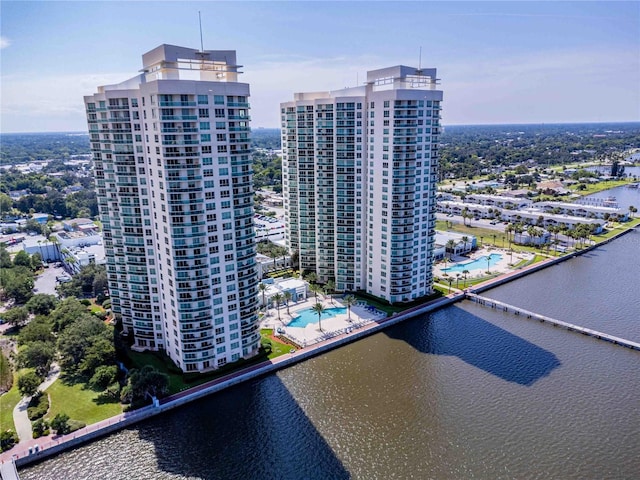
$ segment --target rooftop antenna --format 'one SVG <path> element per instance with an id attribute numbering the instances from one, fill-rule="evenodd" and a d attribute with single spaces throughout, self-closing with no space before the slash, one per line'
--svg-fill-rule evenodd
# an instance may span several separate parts
<path id="1" fill-rule="evenodd" d="M 422 46 L 420 46 L 419 51 L 419 67 L 418 69 L 420 72 L 421 68 L 421 58 L 422 50 Z"/>
<path id="2" fill-rule="evenodd" d="M 204 52 L 203 43 L 202 22 L 201 24 L 201 13 L 199 10 L 198 15 L 199 13 L 199 26 L 200 34 L 201 48 L 201 52 Z"/>

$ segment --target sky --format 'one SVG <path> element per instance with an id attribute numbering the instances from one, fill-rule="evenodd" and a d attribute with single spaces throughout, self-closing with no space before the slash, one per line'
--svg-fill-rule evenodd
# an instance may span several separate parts
<path id="1" fill-rule="evenodd" d="M 399 64 L 437 68 L 444 96 L 443 125 L 640 121 L 640 2 L 609 1 L 541 2 L 426 1 L 282 2 L 64 1 L 0 1 L 0 132 L 87 131 L 83 96 L 94 93 L 99 85 L 118 83 L 139 74 L 142 54 L 164 43 L 200 49 L 199 10 L 202 17 L 202 36 L 205 49 L 236 50 L 239 63 L 244 66 L 240 81 L 250 83 L 252 127 L 278 128 L 279 103 L 293 99 L 294 92 L 333 90 L 362 84 L 367 71 Z"/>

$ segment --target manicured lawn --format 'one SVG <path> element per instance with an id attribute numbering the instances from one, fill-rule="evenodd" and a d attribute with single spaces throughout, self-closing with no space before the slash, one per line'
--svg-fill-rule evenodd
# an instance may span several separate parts
<path id="1" fill-rule="evenodd" d="M 101 403 L 96 401 L 100 394 L 80 383 L 71 385 L 65 383 L 62 379 L 57 379 L 46 391 L 50 396 L 50 409 L 45 418 L 52 419 L 59 413 L 65 413 L 72 419 L 84 422 L 88 425 L 109 418 L 118 414 L 122 413 L 122 407 L 120 403 L 116 401 L 113 403 Z"/>
<path id="2" fill-rule="evenodd" d="M 583 190 L 577 190 L 577 184 L 570 187 L 571 190 L 580 195 L 587 195 L 609 189 L 628 184 L 633 182 L 630 180 L 624 179 L 626 180 L 613 180 L 605 181 L 593 184 L 586 184 L 586 188 Z"/>
<path id="3" fill-rule="evenodd" d="M 272 351 L 268 356 L 269 360 L 290 352 L 293 347 L 281 341 L 274 337 L 272 337 L 273 333 L 273 329 L 262 329 L 260 332 L 262 338 L 266 338 L 270 340 L 272 344 Z"/>
<path id="4" fill-rule="evenodd" d="M 221 367 L 217 370 L 201 374 L 196 373 L 182 374 L 172 363 L 168 357 L 162 358 L 159 354 L 150 352 L 137 352 L 128 350 L 127 355 L 129 359 L 128 368 L 140 368 L 145 365 L 151 365 L 159 371 L 166 374 L 169 380 L 169 394 L 173 394 L 185 390 L 248 367 L 290 352 L 293 347 L 289 345 L 285 345 L 277 340 L 272 339 L 272 353 L 268 356 L 262 352 L 251 359 L 241 360 Z"/>
<path id="5" fill-rule="evenodd" d="M 9 429 L 15 430 L 15 426 L 13 420 L 13 410 L 22 397 L 18 391 L 17 384 L 18 375 L 14 372 L 13 384 L 12 388 L 6 393 L 0 396 L 0 424 L 2 431 Z"/>

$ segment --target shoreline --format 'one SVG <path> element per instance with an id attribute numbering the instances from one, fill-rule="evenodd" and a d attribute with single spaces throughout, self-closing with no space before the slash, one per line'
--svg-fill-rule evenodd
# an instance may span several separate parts
<path id="1" fill-rule="evenodd" d="M 458 290 L 443 297 L 379 320 L 375 320 L 348 334 L 342 334 L 299 350 L 227 375 L 162 399 L 157 404 L 115 416 L 88 426 L 68 435 L 43 437 L 25 442 L 22 446 L 22 450 L 8 450 L 0 455 L 0 462 L 14 461 L 18 468 L 43 461 L 59 453 L 72 449 L 170 410 L 246 381 L 270 374 L 379 332 L 388 327 L 412 318 L 444 308 L 465 299 L 465 290 Z M 635 230 L 638 226 L 627 228 L 596 244 L 560 257 L 548 259 L 499 276 L 466 288 L 470 292 L 479 293 L 515 280 L 591 251 Z M 38 444 L 38 453 L 29 452 Z"/>

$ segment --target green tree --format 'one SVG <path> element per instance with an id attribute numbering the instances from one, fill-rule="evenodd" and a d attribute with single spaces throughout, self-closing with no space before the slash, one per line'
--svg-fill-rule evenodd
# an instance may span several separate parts
<path id="1" fill-rule="evenodd" d="M 103 390 L 116 381 L 118 372 L 117 366 L 113 365 L 103 365 L 96 368 L 95 372 L 89 381 L 90 386 L 96 389 Z"/>
<path id="2" fill-rule="evenodd" d="M 284 300 L 284 296 L 280 293 L 279 292 L 277 293 L 271 297 L 271 299 L 275 304 L 277 310 L 278 320 L 282 320 L 281 319 L 279 311 L 281 302 Z"/>
<path id="3" fill-rule="evenodd" d="M 57 299 L 54 295 L 38 293 L 32 296 L 26 304 L 25 306 L 29 311 L 35 315 L 48 315 L 51 311 L 55 309 L 58 303 Z"/>
<path id="4" fill-rule="evenodd" d="M 56 340 L 52 332 L 52 326 L 46 317 L 39 316 L 35 318 L 21 329 L 18 336 L 18 345 L 25 345 L 32 342 L 42 341 L 40 342 L 52 342 Z"/>
<path id="5" fill-rule="evenodd" d="M 93 375 L 93 371 L 100 363 L 111 361 L 114 354 L 112 336 L 112 329 L 93 316 L 81 318 L 67 326 L 58 338 L 58 348 L 60 355 L 60 366 L 67 372 L 77 372 L 89 375 Z"/>
<path id="6" fill-rule="evenodd" d="M 15 307 L 7 311 L 2 314 L 3 319 L 8 323 L 14 326 L 19 326 L 25 323 L 28 319 L 29 314 L 27 308 L 20 306 L 22 307 Z"/>
<path id="7" fill-rule="evenodd" d="M 268 285 L 262 282 L 258 284 L 258 290 L 261 292 L 262 296 L 262 302 L 265 309 L 268 309 L 265 295 L 266 295 L 266 290 L 268 289 Z"/>
<path id="8" fill-rule="evenodd" d="M 12 448 L 19 440 L 17 435 L 14 431 L 9 429 L 1 432 L 0 435 L 0 451 L 4 452 Z"/>
<path id="9" fill-rule="evenodd" d="M 91 318 L 92 316 L 88 311 L 86 306 L 84 305 L 76 298 L 71 297 L 65 299 L 59 303 L 55 310 L 52 311 L 50 316 L 53 326 L 54 331 L 59 332 L 61 331 L 76 320 L 83 318 Z"/>
<path id="10" fill-rule="evenodd" d="M 31 255 L 30 260 L 30 266 L 33 271 L 35 271 L 39 270 L 42 266 L 43 261 L 42 256 L 39 252 L 36 252 Z"/>
<path id="11" fill-rule="evenodd" d="M 42 380 L 35 372 L 29 371 L 22 375 L 18 379 L 18 389 L 19 393 L 23 396 L 32 396 L 37 392 Z"/>
<path id="12" fill-rule="evenodd" d="M 289 302 L 292 300 L 293 296 L 291 292 L 291 291 L 288 290 L 284 292 L 283 296 L 286 303 L 287 310 L 287 314 L 289 314 L 290 316 L 289 307 Z"/>
<path id="13" fill-rule="evenodd" d="M 128 381 L 127 388 L 123 390 L 124 400 L 129 401 L 135 405 L 139 405 L 145 402 L 149 395 L 158 398 L 165 396 L 168 392 L 168 379 L 167 375 L 160 372 L 150 365 L 146 365 L 140 369 L 135 369 L 131 371 Z"/>
<path id="14" fill-rule="evenodd" d="M 13 207 L 13 201 L 10 196 L 4 193 L 0 192 L 0 213 L 4 214 L 9 212 Z"/>
<path id="15" fill-rule="evenodd" d="M 30 299 L 33 294 L 34 281 L 32 269 L 22 266 L 16 266 L 13 268 L 0 268 L 0 285 L 2 288 L 3 297 L 7 299 L 13 298 L 17 304 L 24 304 Z"/>
<path id="16" fill-rule="evenodd" d="M 318 314 L 319 324 L 319 330 L 322 331 L 321 320 L 322 313 L 324 313 L 325 309 L 325 307 L 319 302 L 314 305 L 311 308 L 314 312 Z"/>
<path id="17" fill-rule="evenodd" d="M 13 265 L 10 254 L 6 248 L 5 244 L 0 244 L 0 269 L 7 269 L 12 267 Z"/>
<path id="18" fill-rule="evenodd" d="M 348 312 L 348 321 L 351 321 L 350 312 L 351 314 L 351 307 L 355 305 L 357 302 L 356 296 L 352 295 L 346 295 L 343 300 L 343 303 L 347 306 Z"/>
<path id="19" fill-rule="evenodd" d="M 26 345 L 25 348 L 20 351 L 18 358 L 19 366 L 34 368 L 37 375 L 42 378 L 46 376 L 50 369 L 51 364 L 55 357 L 56 352 L 54 344 L 51 342 L 35 341 Z"/>
<path id="20" fill-rule="evenodd" d="M 78 368 L 80 372 L 86 375 L 93 375 L 98 367 L 115 363 L 116 358 L 115 353 L 115 348 L 113 340 L 104 336 L 97 336 L 92 338 L 92 342 L 86 347 L 84 357 Z"/>
<path id="21" fill-rule="evenodd" d="M 23 266 L 29 268 L 31 268 L 31 259 L 29 255 L 26 251 L 22 250 L 17 253 L 16 254 L 13 261 L 14 266 Z"/>
<path id="22" fill-rule="evenodd" d="M 330 298 L 331 303 L 333 304 L 333 300 L 332 293 L 336 291 L 335 290 L 336 286 L 334 281 L 332 280 L 328 280 L 323 289 L 325 296 L 329 296 Z"/>
<path id="23" fill-rule="evenodd" d="M 50 421 L 51 428 L 55 431 L 57 435 L 62 435 L 66 434 L 70 432 L 70 428 L 69 423 L 70 418 L 67 414 L 63 413 L 59 413 Z"/>

